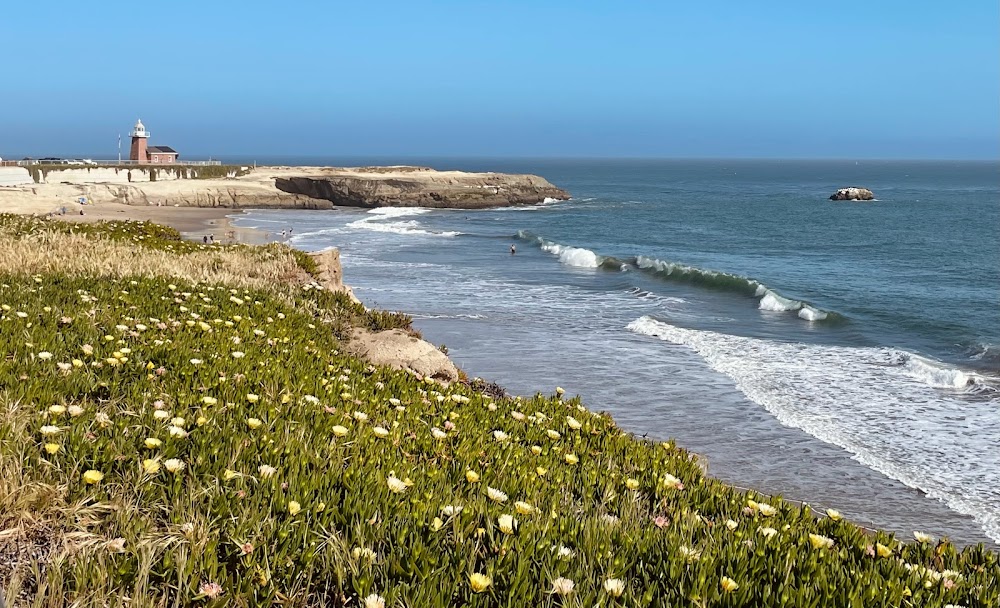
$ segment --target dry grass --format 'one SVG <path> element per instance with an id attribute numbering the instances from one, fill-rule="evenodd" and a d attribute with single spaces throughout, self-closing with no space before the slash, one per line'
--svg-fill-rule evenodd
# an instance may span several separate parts
<path id="1" fill-rule="evenodd" d="M 0 273 L 28 275 L 51 273 L 97 277 L 120 277 L 137 276 L 174 278 L 182 281 L 220 283 L 235 287 L 270 290 L 304 284 L 310 280 L 309 275 L 299 266 L 291 252 L 273 247 L 220 247 L 178 255 L 172 251 L 138 247 L 133 243 L 53 231 L 48 231 L 18 238 L 0 240 Z"/>

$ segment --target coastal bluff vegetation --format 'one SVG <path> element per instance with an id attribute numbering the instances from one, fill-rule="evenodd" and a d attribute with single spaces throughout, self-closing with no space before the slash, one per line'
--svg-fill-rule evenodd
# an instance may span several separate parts
<path id="1" fill-rule="evenodd" d="M 357 336 L 387 332 L 423 343 L 404 314 L 365 308 L 344 288 L 336 254 L 312 256 L 283 245 L 224 245 L 185 241 L 171 228 L 140 222 L 69 223 L 0 214 L 0 601 L 7 606 L 366 607 L 638 606 L 828 608 L 985 608 L 1000 605 L 1000 559 L 982 545 L 963 547 L 918 531 L 908 538 L 856 526 L 833 510 L 817 514 L 809 506 L 725 485 L 709 476 L 697 457 L 670 441 L 640 439 L 555 386 L 530 396 L 513 396 L 485 381 L 365 357 L 375 349 L 356 345 Z"/>
<path id="2" fill-rule="evenodd" d="M 252 167 L 234 166 L 178 167 L 107 167 L 95 168 L 58 166 L 0 167 L 0 212 L 29 213 L 47 213 L 83 199 L 94 204 L 111 203 L 135 206 L 166 206 L 243 209 L 328 209 L 334 206 L 376 207 L 393 206 L 416 206 L 470 209 L 537 204 L 550 200 L 566 200 L 571 195 L 538 176 L 436 170 L 423 167 L 374 167 L 352 168 L 316 167 Z"/>

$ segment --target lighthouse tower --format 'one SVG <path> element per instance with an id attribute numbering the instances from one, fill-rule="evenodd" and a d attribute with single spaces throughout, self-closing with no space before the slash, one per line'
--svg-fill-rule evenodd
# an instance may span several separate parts
<path id="1" fill-rule="evenodd" d="M 130 155 L 129 157 L 130 161 L 142 163 L 148 162 L 147 141 L 149 137 L 149 133 L 140 120 L 139 119 L 130 133 L 131 141 Z"/>

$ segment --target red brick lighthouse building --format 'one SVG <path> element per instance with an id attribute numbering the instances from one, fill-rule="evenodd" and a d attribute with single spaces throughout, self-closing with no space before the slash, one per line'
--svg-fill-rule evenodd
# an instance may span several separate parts
<path id="1" fill-rule="evenodd" d="M 171 164 L 176 163 L 179 154 L 170 147 L 164 146 L 148 147 L 147 142 L 150 134 L 140 120 L 139 119 L 130 133 L 131 143 L 129 159 L 134 162 L 156 164 Z"/>

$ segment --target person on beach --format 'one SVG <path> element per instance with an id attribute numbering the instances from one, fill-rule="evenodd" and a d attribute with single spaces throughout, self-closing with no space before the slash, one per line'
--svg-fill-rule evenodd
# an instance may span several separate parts
<path id="1" fill-rule="evenodd" d="M 510 251 L 511 255 L 515 255 L 516 253 L 516 249 L 515 244 L 511 244 Z"/>
<path id="2" fill-rule="evenodd" d="M 203 242 L 204 244 L 208 244 L 208 237 L 207 235 L 203 235 Z"/>

